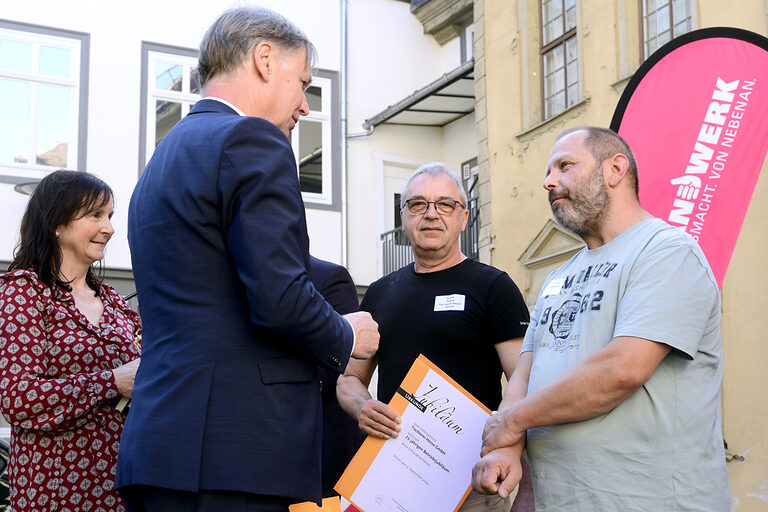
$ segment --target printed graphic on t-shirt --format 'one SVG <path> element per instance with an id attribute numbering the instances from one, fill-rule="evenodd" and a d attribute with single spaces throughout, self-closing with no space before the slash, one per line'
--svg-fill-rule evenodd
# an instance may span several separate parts
<path id="1" fill-rule="evenodd" d="M 545 306 L 536 322 L 541 326 L 545 326 L 552 337 L 543 336 L 539 348 L 562 352 L 579 346 L 579 335 L 573 333 L 575 322 L 580 315 L 593 314 L 600 311 L 605 294 L 604 287 L 605 281 L 618 266 L 617 263 L 606 262 L 596 265 L 591 265 L 577 272 L 561 278 L 554 279 L 549 283 L 556 282 L 556 286 L 548 286 L 544 289 L 552 295 L 542 293 L 541 300 L 545 300 Z"/>

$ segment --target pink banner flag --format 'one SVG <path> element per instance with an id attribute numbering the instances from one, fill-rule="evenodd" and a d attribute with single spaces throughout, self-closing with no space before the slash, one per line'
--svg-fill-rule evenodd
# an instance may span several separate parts
<path id="1" fill-rule="evenodd" d="M 610 127 L 627 140 L 636 157 L 639 169 L 640 201 L 646 210 L 692 235 L 702 248 L 721 286 L 768 148 L 768 39 L 758 34 L 738 29 L 721 27 L 698 30 L 672 40 L 646 60 L 630 81 L 619 102 Z"/>

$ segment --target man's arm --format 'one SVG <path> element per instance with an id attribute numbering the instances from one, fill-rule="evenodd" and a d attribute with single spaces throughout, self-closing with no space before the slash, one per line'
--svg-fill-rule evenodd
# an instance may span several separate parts
<path id="1" fill-rule="evenodd" d="M 485 494 L 498 494 L 504 499 L 515 487 L 522 476 L 523 470 L 521 459 L 524 448 L 524 436 L 516 444 L 486 451 L 483 446 L 482 458 L 473 469 L 473 486 L 476 491 Z M 500 411 L 508 408 L 526 396 L 532 363 L 532 352 L 525 352 L 519 356 L 519 360 L 510 378 L 501 403 L 499 407 Z M 498 411 L 488 419 L 483 436 L 484 440 L 487 433 L 503 427 L 504 423 Z"/>
<path id="2" fill-rule="evenodd" d="M 337 381 L 337 399 L 344 410 L 354 419 L 358 421 L 359 428 L 365 433 L 372 436 L 385 439 L 396 437 L 400 431 L 401 418 L 386 404 L 372 398 L 368 390 L 368 386 L 377 363 L 377 359 L 373 357 L 366 360 L 351 360 L 345 372 Z"/>
<path id="3" fill-rule="evenodd" d="M 611 410 L 628 398 L 648 380 L 661 362 L 670 352 L 671 346 L 635 337 L 616 337 L 605 347 L 590 356 L 557 381 L 515 402 L 501 410 L 488 422 L 484 433 L 482 454 L 486 454 L 497 448 L 516 445 L 522 441 L 527 429 L 537 427 L 585 420 Z M 532 365 L 532 357 L 527 351 L 521 358 L 521 362 L 529 358 Z"/>
<path id="4" fill-rule="evenodd" d="M 295 161 L 284 135 L 271 124 L 261 119 L 248 117 L 240 120 L 222 154 L 218 184 L 223 204 L 222 218 L 228 252 L 231 256 L 240 279 L 244 284 L 250 308 L 250 320 L 258 327 L 267 327 L 280 334 L 282 339 L 299 353 L 312 358 L 338 372 L 345 368 L 350 357 L 370 357 L 378 347 L 377 326 L 368 313 L 354 313 L 344 321 L 322 298 L 311 283 L 307 273 L 308 251 L 305 216 L 296 174 Z"/>
<path id="5" fill-rule="evenodd" d="M 518 363 L 521 348 L 523 341 L 523 337 L 518 337 L 494 345 L 498 355 L 504 374 L 508 381 L 511 377 Z"/>

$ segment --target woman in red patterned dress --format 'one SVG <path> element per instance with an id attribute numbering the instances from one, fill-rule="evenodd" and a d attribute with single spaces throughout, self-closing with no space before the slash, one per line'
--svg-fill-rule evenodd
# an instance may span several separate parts
<path id="1" fill-rule="evenodd" d="M 94 176 L 77 171 L 56 171 L 43 179 L 32 194 L 22 221 L 20 239 L 9 273 L 0 276 L 0 400 L 3 415 L 12 426 L 11 453 L 9 471 L 13 511 L 100 512 L 125 511 L 124 504 L 114 489 L 115 464 L 125 416 L 115 407 L 121 396 L 130 397 L 139 360 L 140 319 L 113 288 L 97 280 L 92 265 L 103 258 L 105 247 L 112 235 L 113 194 L 109 186 Z"/>

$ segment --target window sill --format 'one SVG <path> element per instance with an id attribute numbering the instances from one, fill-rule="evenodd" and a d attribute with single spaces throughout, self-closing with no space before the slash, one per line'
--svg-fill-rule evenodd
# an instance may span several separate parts
<path id="1" fill-rule="evenodd" d="M 634 73 L 625 76 L 610 84 L 613 89 L 620 94 L 623 92 L 627 85 L 634 75 Z"/>
<path id="2" fill-rule="evenodd" d="M 555 122 L 563 120 L 566 117 L 570 115 L 576 117 L 582 113 L 585 109 L 590 100 L 590 97 L 585 97 L 573 105 L 549 118 L 516 134 L 515 137 L 521 141 L 531 140 L 547 129 L 549 129 Z"/>

